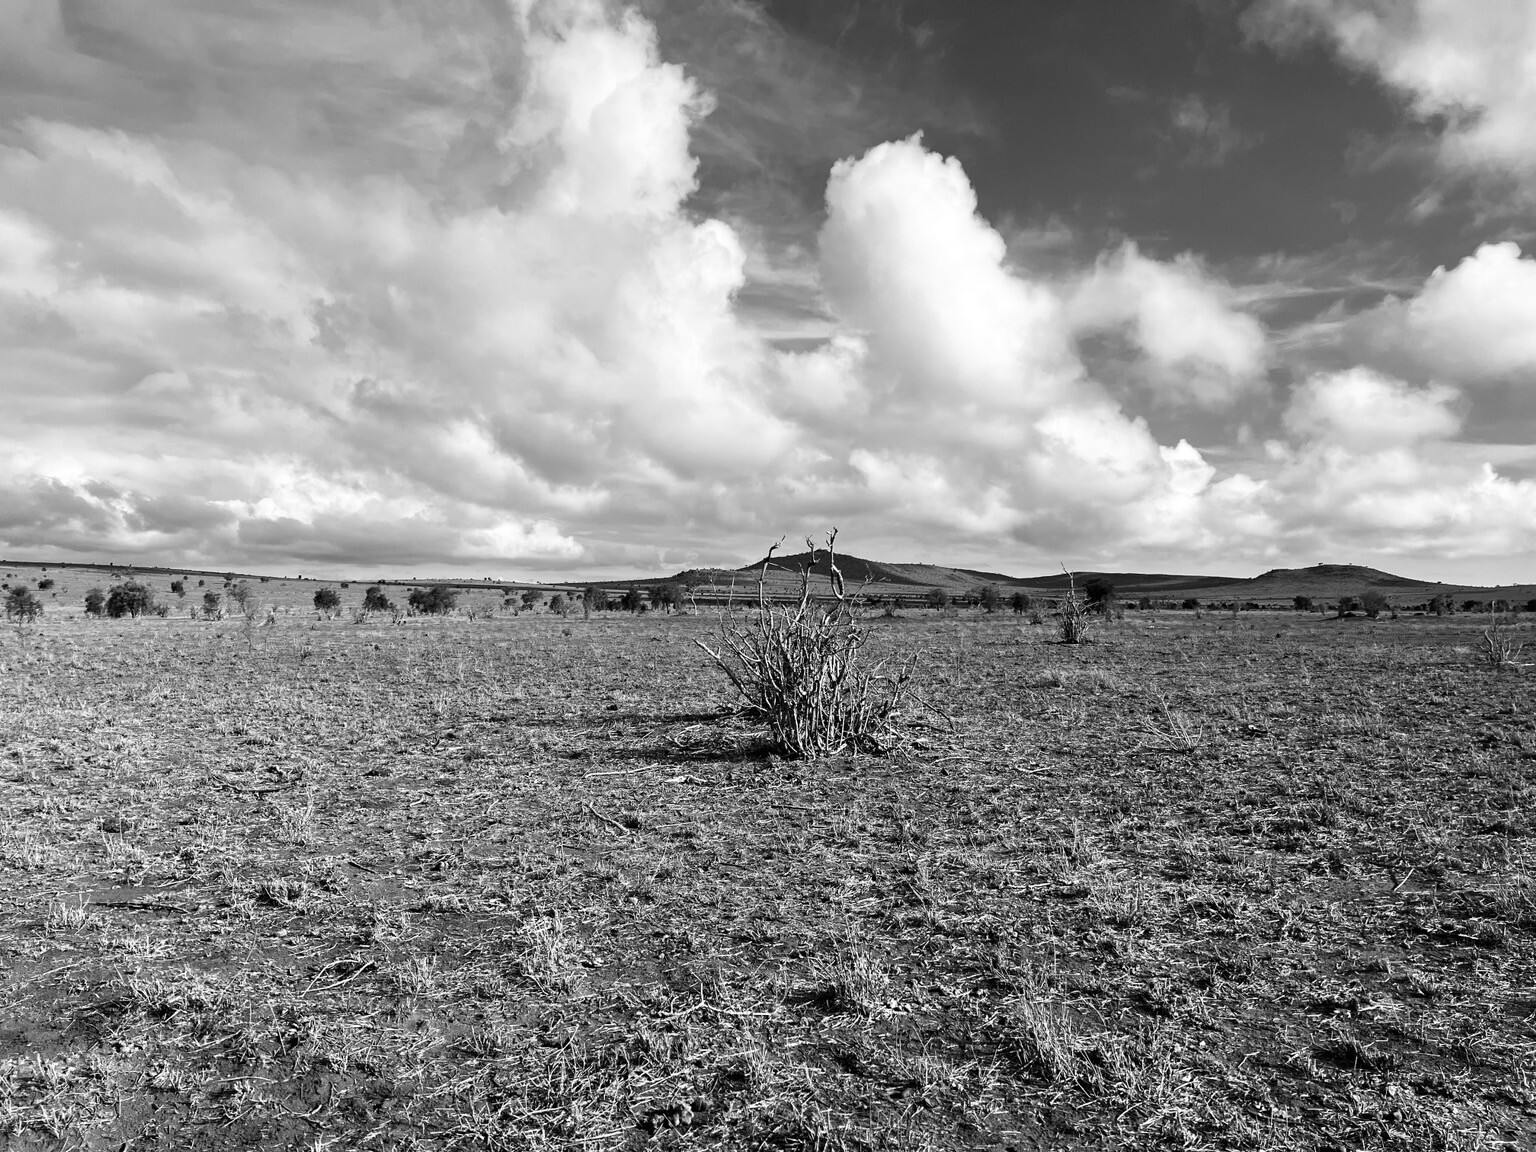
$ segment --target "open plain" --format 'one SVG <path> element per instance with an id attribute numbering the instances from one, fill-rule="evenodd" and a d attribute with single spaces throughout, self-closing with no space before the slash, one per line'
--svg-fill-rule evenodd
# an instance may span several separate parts
<path id="1" fill-rule="evenodd" d="M 869 620 L 872 656 L 917 655 L 917 691 L 888 753 L 794 763 L 770 755 L 695 642 L 719 631 L 718 615 L 536 614 L 360 623 L 291 615 L 266 628 L 184 618 L 101 621 L 57 617 L 4 631 L 0 660 L 0 1144 L 12 1148 L 718 1148 L 1529 1148 L 1536 1144 L 1536 723 L 1530 674 L 1494 673 L 1477 658 L 1484 617 L 1327 620 L 1315 615 L 1132 613 L 1076 647 L 1011 615 L 913 613 Z"/>

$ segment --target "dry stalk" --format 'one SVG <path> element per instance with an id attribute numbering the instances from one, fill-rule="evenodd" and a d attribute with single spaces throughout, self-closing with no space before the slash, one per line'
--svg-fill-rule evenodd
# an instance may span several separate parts
<path id="1" fill-rule="evenodd" d="M 833 603 L 819 603 L 811 597 L 810 578 L 820 550 L 808 539 L 810 562 L 802 568 L 799 600 L 791 605 L 773 604 L 767 588 L 768 568 L 782 540 L 770 548 L 758 580 L 758 606 L 741 625 L 723 618 L 718 648 L 696 641 L 726 675 L 743 700 L 745 714 L 765 722 L 772 744 L 787 758 L 812 758 L 850 751 L 881 751 L 889 740 L 895 716 L 907 695 L 913 668 L 911 661 L 888 676 L 882 664 L 861 668 L 861 652 L 866 640 L 835 559 L 835 527 L 826 538 Z"/>
<path id="2" fill-rule="evenodd" d="M 1090 637 L 1091 627 L 1087 607 L 1077 594 L 1073 574 L 1062 567 L 1069 580 L 1068 592 L 1056 613 L 1062 642 L 1068 644 L 1086 643 Z"/>

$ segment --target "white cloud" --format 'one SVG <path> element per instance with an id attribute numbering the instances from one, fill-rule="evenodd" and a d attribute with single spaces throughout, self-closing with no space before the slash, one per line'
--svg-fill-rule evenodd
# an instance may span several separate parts
<path id="1" fill-rule="evenodd" d="M 1147 383 L 1164 398 L 1214 406 L 1224 405 L 1251 391 L 1261 382 L 1267 359 L 1266 335 L 1260 322 L 1236 309 L 1230 288 L 1205 270 L 1195 258 L 1187 254 L 1168 264 L 1144 257 L 1134 243 L 1128 242 L 1099 261 L 1093 272 L 1078 283 L 1067 301 L 1072 326 L 1081 333 L 1124 328 L 1148 361 Z"/>
<path id="2" fill-rule="evenodd" d="M 1432 375 L 1471 384 L 1511 379 L 1536 384 L 1536 259 L 1524 257 L 1515 242 L 1485 244 L 1453 268 L 1436 268 L 1417 295 L 1405 302 L 1394 298 L 1353 321 L 1350 333 L 1371 350 L 1404 359 Z"/>
<path id="3" fill-rule="evenodd" d="M 1458 397 L 1454 390 L 1440 385 L 1416 390 L 1403 382 L 1359 366 L 1342 372 L 1313 376 L 1297 390 L 1284 417 L 1286 427 L 1295 434 L 1317 442 L 1362 451 L 1407 447 L 1425 439 L 1447 439 L 1458 431 L 1462 423 L 1454 408 Z"/>
<path id="4" fill-rule="evenodd" d="M 1316 0 L 1267 0 L 1250 14 L 1250 27 L 1260 35 L 1283 43 L 1321 32 L 1346 61 L 1376 75 L 1404 96 L 1413 114 L 1424 121 L 1445 121 L 1440 158 L 1453 169 L 1491 169 L 1526 176 L 1536 175 L 1536 7 L 1526 0 Z"/>

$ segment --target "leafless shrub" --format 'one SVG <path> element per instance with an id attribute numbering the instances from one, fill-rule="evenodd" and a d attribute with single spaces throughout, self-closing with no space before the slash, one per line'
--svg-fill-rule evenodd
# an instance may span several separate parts
<path id="1" fill-rule="evenodd" d="M 723 619 L 718 648 L 696 640 L 727 676 L 743 700 L 747 714 L 766 723 L 772 743 L 787 758 L 811 758 L 834 755 L 851 750 L 878 751 L 888 742 L 896 714 L 906 698 L 913 667 L 910 663 L 887 676 L 881 664 L 867 669 L 860 666 L 866 636 L 835 560 L 836 528 L 827 537 L 833 603 L 819 603 L 811 598 L 810 575 L 820 550 L 809 540 L 810 563 L 802 569 L 799 601 L 789 606 L 771 603 L 767 589 L 767 569 L 778 544 L 769 549 L 759 581 L 757 607 L 742 624 Z"/>
<path id="2" fill-rule="evenodd" d="M 1074 578 L 1070 572 L 1066 572 L 1069 582 L 1067 594 L 1057 611 L 1058 625 L 1062 644 L 1076 644 L 1088 642 L 1091 635 L 1091 627 L 1087 605 L 1078 595 Z"/>
<path id="3" fill-rule="evenodd" d="M 1516 638 L 1514 622 L 1503 613 L 1494 612 L 1488 627 L 1484 629 L 1479 648 L 1479 654 L 1482 660 L 1497 673 L 1507 668 L 1521 670 L 1529 665 L 1520 659 L 1523 651 L 1523 643 Z"/>

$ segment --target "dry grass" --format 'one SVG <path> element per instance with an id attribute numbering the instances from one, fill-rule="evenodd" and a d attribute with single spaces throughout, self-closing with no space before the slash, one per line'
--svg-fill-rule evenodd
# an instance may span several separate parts
<path id="1" fill-rule="evenodd" d="M 709 618 L 620 617 L 351 622 L 284 619 L 247 635 L 243 621 L 44 622 L 0 651 L 0 1147 L 508 1149 L 1519 1148 L 1536 1144 L 1536 731 L 1524 678 L 1489 676 L 1476 657 L 1477 622 L 1410 618 L 1346 631 L 1316 617 L 1163 615 L 1101 624 L 1095 645 L 1071 647 L 1001 616 L 868 621 L 872 660 L 929 652 L 915 684 L 952 722 L 910 718 L 896 753 L 785 762 L 724 713 L 728 700 L 695 642 L 717 627 Z"/>

